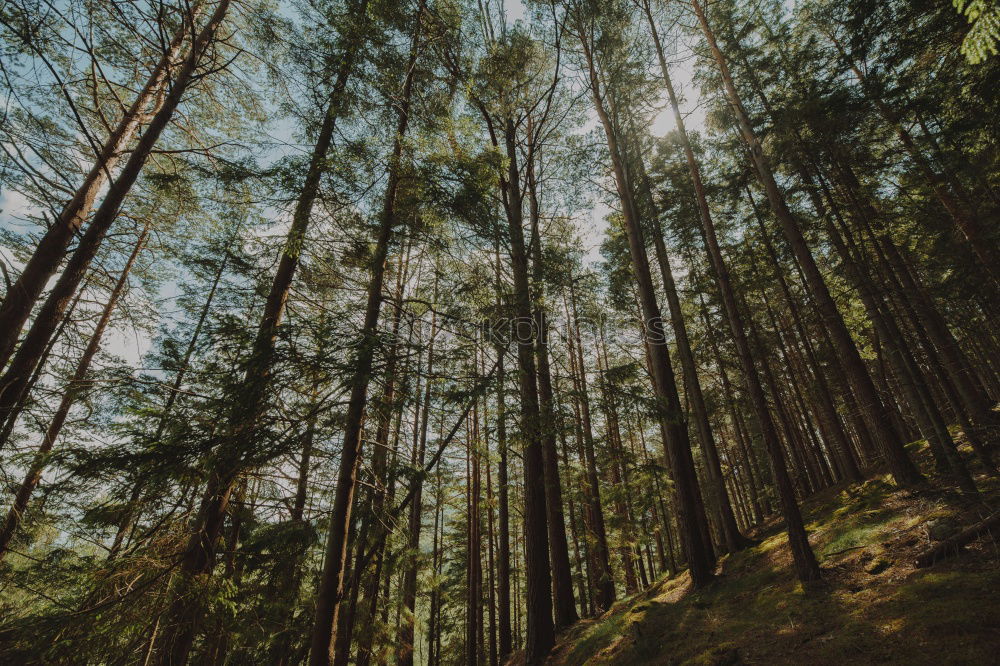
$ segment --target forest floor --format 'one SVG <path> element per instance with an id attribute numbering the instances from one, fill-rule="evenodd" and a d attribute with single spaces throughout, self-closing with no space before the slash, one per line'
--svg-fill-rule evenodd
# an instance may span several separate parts
<path id="1" fill-rule="evenodd" d="M 884 477 L 853 486 L 829 489 L 802 504 L 811 544 L 824 572 L 824 585 L 805 591 L 793 575 L 784 532 L 777 518 L 762 526 L 753 536 L 762 541 L 757 546 L 721 560 L 717 580 L 699 592 L 692 592 L 687 573 L 662 579 L 646 591 L 621 601 L 599 618 L 581 621 L 562 634 L 549 663 L 556 665 L 609 664 L 858 664 L 881 663 L 918 664 L 1000 664 L 1000 533 L 981 538 L 956 555 L 926 568 L 915 568 L 914 559 L 941 537 L 981 520 L 1000 503 L 1000 488 L 994 480 L 978 477 L 984 501 L 970 503 L 952 494 L 926 489 L 914 492 L 896 491 Z"/>

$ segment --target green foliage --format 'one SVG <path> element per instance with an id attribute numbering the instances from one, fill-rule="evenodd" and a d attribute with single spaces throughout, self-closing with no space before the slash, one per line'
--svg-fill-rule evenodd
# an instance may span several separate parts
<path id="1" fill-rule="evenodd" d="M 970 25 L 969 30 L 962 42 L 961 51 L 970 64 L 980 64 L 990 56 L 998 55 L 998 43 L 1000 43 L 1000 6 L 991 0 L 953 0 L 953 4 L 958 12 L 964 15 Z"/>

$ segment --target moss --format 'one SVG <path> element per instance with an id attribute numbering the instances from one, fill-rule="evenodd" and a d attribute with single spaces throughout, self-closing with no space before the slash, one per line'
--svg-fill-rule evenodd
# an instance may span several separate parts
<path id="1" fill-rule="evenodd" d="M 991 663 L 1000 649 L 1000 610 L 994 597 L 1000 586 L 1000 570 L 915 570 L 910 563 L 922 544 L 922 528 L 929 516 L 956 515 L 950 506 L 913 500 L 879 479 L 813 499 L 804 507 L 816 552 L 821 555 L 849 549 L 855 550 L 825 559 L 827 587 L 805 591 L 791 573 L 786 538 L 777 526 L 761 536 L 759 545 L 725 558 L 718 580 L 697 593 L 690 591 L 687 575 L 661 580 L 646 593 L 624 600 L 606 615 L 569 638 L 556 664 L 667 664 L 792 663 L 833 664 L 890 661 L 897 663 Z"/>
<path id="2" fill-rule="evenodd" d="M 572 649 L 563 663 L 570 665 L 594 663 L 593 657 L 621 636 L 628 621 L 625 607 L 620 606 L 604 616 L 575 639 Z"/>
<path id="3" fill-rule="evenodd" d="M 898 588 L 895 595 L 883 605 L 885 612 L 904 618 L 909 626 L 921 631 L 957 630 L 963 633 L 977 633 L 983 630 L 991 632 L 1000 631 L 1000 612 L 996 607 L 996 590 L 1000 589 L 1000 571 L 975 572 L 963 571 L 935 572 L 929 571 L 918 575 Z"/>
<path id="4" fill-rule="evenodd" d="M 686 662 L 693 665 L 698 664 L 710 666 L 722 666 L 741 663 L 741 658 L 738 648 L 730 643 L 723 643 L 719 645 L 704 651 Z"/>

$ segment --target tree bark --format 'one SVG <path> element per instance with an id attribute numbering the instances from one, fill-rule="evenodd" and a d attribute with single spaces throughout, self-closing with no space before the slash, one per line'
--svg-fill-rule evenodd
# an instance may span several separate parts
<path id="1" fill-rule="evenodd" d="M 421 0 L 417 9 L 407 72 L 400 96 L 397 127 L 389 164 L 388 178 L 372 262 L 372 273 L 368 286 L 364 320 L 361 332 L 361 342 L 350 382 L 351 392 L 345 419 L 344 442 L 338 470 L 334 502 L 331 514 L 323 568 L 318 587 L 309 661 L 310 666 L 329 666 L 334 658 L 339 612 L 344 593 L 345 574 L 348 551 L 348 532 L 357 480 L 357 464 L 361 456 L 362 442 L 361 431 L 377 341 L 376 335 L 382 301 L 386 259 L 396 220 L 396 196 L 400 185 L 403 147 L 402 142 L 409 124 L 413 83 L 417 59 L 421 49 L 425 2 Z"/>

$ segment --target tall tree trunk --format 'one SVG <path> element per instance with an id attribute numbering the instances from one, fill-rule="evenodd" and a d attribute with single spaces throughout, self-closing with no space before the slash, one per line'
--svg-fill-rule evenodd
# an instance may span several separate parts
<path id="1" fill-rule="evenodd" d="M 688 400 L 695 419 L 696 430 L 704 458 L 705 468 L 726 547 L 729 552 L 736 552 L 754 543 L 740 533 L 736 524 L 730 500 L 725 490 L 718 450 L 709 420 L 708 413 L 697 368 L 666 248 L 661 225 L 645 173 L 640 173 L 642 186 L 649 205 L 653 206 L 652 215 L 654 248 L 662 279 L 676 344 L 688 390 Z"/>
<path id="2" fill-rule="evenodd" d="M 504 126 L 504 147 L 508 163 L 504 195 L 510 241 L 511 266 L 514 286 L 513 298 L 515 319 L 513 329 L 517 351 L 522 433 L 525 443 L 523 455 L 524 465 L 524 524 L 526 559 L 525 564 L 527 600 L 527 637 L 525 651 L 526 663 L 530 665 L 541 663 L 554 645 L 555 637 L 552 617 L 551 578 L 547 523 L 544 466 L 535 352 L 535 336 L 527 250 L 525 246 L 523 226 L 523 206 L 514 121 L 507 117 Z"/>
<path id="3" fill-rule="evenodd" d="M 583 355 L 583 348 L 577 308 L 575 284 L 571 281 L 570 293 L 572 332 L 570 340 L 570 350 L 571 356 L 575 348 L 576 359 L 571 359 L 571 367 L 575 366 L 575 373 L 577 401 L 580 411 L 580 419 L 583 438 L 581 444 L 584 454 L 586 466 L 586 480 L 585 489 L 589 502 L 589 526 L 594 547 L 596 595 L 594 600 L 597 612 L 609 610 L 616 599 L 613 574 L 611 568 L 605 520 L 596 461 L 596 456 L 587 379 Z"/>
<path id="4" fill-rule="evenodd" d="M 397 663 L 401 666 L 412 666 L 414 658 L 415 639 L 414 626 L 416 618 L 417 577 L 419 564 L 420 534 L 422 526 L 423 478 L 419 476 L 416 480 L 415 493 L 409 510 L 408 523 L 408 541 L 407 545 L 412 560 L 404 573 L 401 596 L 404 612 L 397 654 Z M 418 404 L 418 408 L 422 405 L 417 442 L 412 461 L 415 469 L 422 469 L 424 465 L 432 392 L 432 378 L 434 370 L 434 343 L 437 332 L 436 311 L 432 311 L 427 356 L 425 368 L 426 378 L 422 400 Z M 433 302 L 437 303 L 437 273 L 435 275 Z"/>
<path id="5" fill-rule="evenodd" d="M 100 148 L 93 146 L 96 160 L 73 195 L 41 239 L 16 281 L 7 291 L 0 309 L 0 368 L 5 367 L 14 349 L 18 336 L 32 309 L 50 278 L 56 271 L 72 239 L 89 216 L 99 192 L 112 177 L 112 172 L 148 115 L 157 113 L 165 99 L 164 93 L 168 85 L 188 85 L 180 76 L 175 82 L 168 81 L 172 68 L 176 66 L 185 38 L 192 34 L 202 3 L 192 3 L 162 55 L 149 74 L 144 85 Z"/>
<path id="6" fill-rule="evenodd" d="M 717 448 L 709 424 L 700 382 L 697 378 L 693 355 L 680 309 L 658 218 L 655 218 L 654 242 L 674 325 L 675 336 L 686 374 L 693 378 L 689 383 L 692 406 L 695 412 L 698 429 L 708 471 L 719 508 L 721 526 L 727 545 L 732 553 L 753 543 L 740 533 L 735 523 L 731 504 L 725 489 Z M 643 5 L 678 134 L 683 148 L 688 169 L 694 188 L 696 200 L 702 225 L 714 227 L 701 174 L 701 167 L 694 154 L 679 105 L 679 101 L 670 75 L 656 23 L 653 17 L 649 0 L 643 0 Z"/>
<path id="7" fill-rule="evenodd" d="M 640 222 L 633 196 L 633 186 L 618 143 L 618 135 L 606 108 L 593 54 L 581 28 L 581 43 L 588 70 L 591 95 L 606 136 L 619 198 L 622 204 L 633 270 L 637 283 L 646 329 L 646 337 L 651 358 L 651 370 L 659 409 L 663 418 L 665 439 L 664 443 L 670 467 L 673 471 L 678 501 L 678 517 L 683 536 L 693 583 L 696 588 L 705 585 L 714 575 L 715 559 L 709 545 L 704 542 L 699 515 L 700 490 L 667 346 L 667 336 L 656 298 Z"/>
<path id="8" fill-rule="evenodd" d="M 357 666 L 368 666 L 371 660 L 376 631 L 376 620 L 380 594 L 381 577 L 385 568 L 385 539 L 377 539 L 373 544 L 370 537 L 385 518 L 384 511 L 392 486 L 389 443 L 393 418 L 397 411 L 396 384 L 399 355 L 398 345 L 403 307 L 403 289 L 406 281 L 412 244 L 407 243 L 407 249 L 401 252 L 397 262 L 396 277 L 393 299 L 394 303 L 389 346 L 385 368 L 383 390 L 381 396 L 369 410 L 377 423 L 371 464 L 373 476 L 372 488 L 369 493 L 363 526 L 358 535 L 363 535 L 359 540 L 358 556 L 363 557 L 370 548 L 374 548 L 374 567 L 367 574 L 367 581 L 363 586 L 367 620 L 364 624 L 366 631 L 362 634 L 357 646 Z M 341 640 L 351 642 L 351 634 L 341 635 Z M 357 570 L 359 576 L 364 572 L 360 560 Z"/>
<path id="9" fill-rule="evenodd" d="M 36 384 L 43 374 L 48 359 L 66 327 L 73 321 L 73 315 L 80 300 L 88 288 L 89 280 L 83 282 L 63 316 L 58 327 L 49 341 L 32 374 L 31 378 L 0 431 L 0 449 L 1 451 L 13 433 L 22 412 L 30 403 L 30 394 Z"/>
<path id="10" fill-rule="evenodd" d="M 471 415 L 467 420 L 466 467 L 466 607 L 465 665 L 470 666 L 478 666 L 482 663 L 483 645 L 482 563 L 480 485 L 480 478 L 478 429 L 475 416 Z"/>
<path id="11" fill-rule="evenodd" d="M 431 589 L 428 619 L 428 666 L 435 666 L 440 663 L 440 641 L 442 632 L 440 628 L 440 603 L 441 595 L 439 583 L 435 583 Z M 432 553 L 431 570 L 435 577 L 440 576 L 442 563 L 440 529 L 441 515 L 443 508 L 441 466 L 438 466 L 436 478 L 434 520 L 432 535 Z"/>
<path id="12" fill-rule="evenodd" d="M 116 306 L 127 283 L 128 277 L 148 237 L 149 229 L 148 223 L 141 233 L 109 296 L 87 345 L 66 388 L 26 474 L 16 493 L 0 532 L 0 561 L 1 563 L 19 526 L 31 496 L 40 481 L 50 453 L 66 421 L 70 410 L 85 387 L 84 383 L 92 362 L 100 348 L 101 341 Z"/>
<path id="13" fill-rule="evenodd" d="M 505 377 L 503 357 L 506 351 L 498 348 L 497 359 L 497 443 L 499 456 L 498 475 L 498 562 L 497 570 L 498 588 L 498 658 L 503 664 L 512 651 L 511 616 L 511 565 L 509 511 L 509 487 L 505 400 Z"/>
<path id="14" fill-rule="evenodd" d="M 576 503 L 572 491 L 567 496 L 567 501 L 570 514 L 569 522 L 573 545 L 573 556 L 577 566 L 577 596 L 580 607 L 580 614 L 584 616 L 588 615 L 588 604 L 589 594 L 584 574 L 585 564 L 581 556 L 581 549 L 577 521 Z M 556 416 L 557 420 L 556 428 L 560 443 L 563 460 L 569 465 L 569 453 L 565 431 L 565 425 L 561 414 Z M 554 404 L 561 404 L 558 394 L 554 391 Z M 559 380 L 557 376 L 553 378 L 555 387 L 559 385 Z M 573 488 L 573 483 L 568 483 L 567 487 Z M 569 471 L 566 475 L 569 479 Z"/>
<path id="15" fill-rule="evenodd" d="M 542 259 L 542 242 L 540 230 L 540 216 L 535 175 L 535 161 L 538 153 L 530 147 L 526 162 L 526 172 L 531 234 L 531 257 L 533 278 L 535 282 L 535 308 L 537 380 L 540 406 L 540 431 L 545 479 L 546 511 L 553 584 L 553 602 L 556 631 L 564 629 L 579 619 L 575 605 L 563 507 L 555 428 L 556 423 L 549 357 L 549 341 Z M 534 136 L 530 140 L 534 146 Z"/>
<path id="16" fill-rule="evenodd" d="M 836 411 L 831 390 L 825 374 L 817 359 L 809 334 L 806 330 L 799 308 L 786 279 L 782 267 L 763 220 L 757 213 L 757 208 L 751 191 L 748 187 L 746 191 L 753 208 L 762 241 L 773 272 L 781 290 L 782 296 L 791 315 L 795 330 L 814 371 L 812 375 L 817 383 L 816 402 L 822 419 L 826 421 L 828 429 L 832 432 L 832 443 L 837 455 L 838 466 L 848 481 L 856 483 L 862 479 L 862 475 Z"/>
<path id="17" fill-rule="evenodd" d="M 361 432 L 377 341 L 377 329 L 382 301 L 386 259 L 396 220 L 396 197 L 401 178 L 403 139 L 408 128 L 413 85 L 417 60 L 421 48 L 425 1 L 420 0 L 416 13 L 407 72 L 400 96 L 394 144 L 389 161 L 388 178 L 372 261 L 372 272 L 367 291 L 367 299 L 359 349 L 350 382 L 351 392 L 345 419 L 344 442 L 338 471 L 334 502 L 331 514 L 323 568 L 316 597 L 316 607 L 309 660 L 310 666 L 329 666 L 334 658 L 339 612 L 344 593 L 345 570 L 348 553 L 348 532 L 357 480 L 357 464 L 361 456 L 362 443 Z"/>
<path id="18" fill-rule="evenodd" d="M 259 419 L 265 407 L 275 343 L 302 250 L 313 208 L 317 198 L 326 157 L 341 108 L 344 89 L 353 68 L 353 57 L 347 56 L 342 60 L 293 215 L 292 224 L 286 237 L 275 275 L 265 302 L 243 379 L 232 397 L 232 407 L 227 430 L 221 438 L 209 467 L 209 474 L 199 511 L 193 523 L 193 530 L 182 557 L 176 584 L 178 589 L 167 612 L 167 628 L 160 640 L 165 649 L 157 651 L 159 663 L 184 663 L 194 638 L 198 612 L 185 589 L 194 577 L 211 572 L 214 564 L 216 546 L 233 489 L 243 471 L 241 460 L 253 444 Z"/>
<path id="19" fill-rule="evenodd" d="M 488 402 L 484 400 L 484 437 L 486 457 L 486 500 L 487 522 L 487 607 L 488 621 L 487 648 L 490 666 L 499 666 L 496 626 L 496 595 L 495 574 L 496 570 L 495 527 L 493 506 L 494 498 L 492 475 L 492 467 L 488 431 Z"/>

